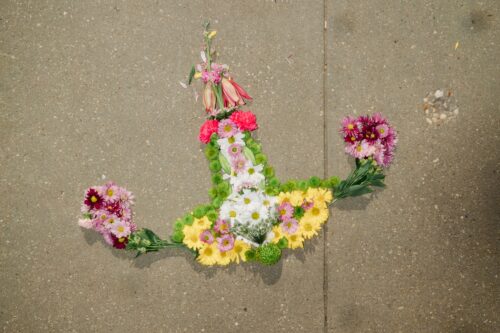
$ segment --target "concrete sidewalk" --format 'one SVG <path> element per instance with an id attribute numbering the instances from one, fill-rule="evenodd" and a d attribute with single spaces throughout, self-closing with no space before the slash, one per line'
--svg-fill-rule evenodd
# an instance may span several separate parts
<path id="1" fill-rule="evenodd" d="M 149 1 L 136 2 L 6 1 L 0 2 L 0 138 L 1 142 L 0 259 L 0 326 L 3 332 L 116 332 L 132 330 L 163 332 L 496 332 L 500 330 L 498 297 L 499 153 L 499 26 L 500 6 L 494 1 L 458 4 L 454 1 L 324 1 L 195 1 L 184 3 Z M 395 162 L 388 172 L 388 188 L 371 197 L 347 200 L 334 207 L 326 232 L 301 251 L 289 252 L 280 264 L 272 268 L 248 265 L 217 269 L 203 268 L 182 252 L 164 252 L 133 259 L 133 255 L 110 249 L 94 234 L 81 231 L 76 224 L 84 188 L 110 179 L 136 193 L 135 221 L 165 237 L 171 232 L 173 221 L 196 205 L 208 201 L 209 169 L 196 135 L 204 118 L 200 101 L 195 103 L 192 92 L 178 85 L 198 58 L 203 20 L 209 20 L 218 31 L 217 46 L 221 61 L 229 64 L 237 80 L 251 93 L 260 126 L 257 136 L 280 179 L 330 175 L 345 176 L 351 166 L 337 131 L 343 115 L 382 111 L 399 130 L 400 142 Z M 438 89 L 451 91 L 459 106 L 459 114 L 433 123 L 423 109 L 423 97 Z"/>

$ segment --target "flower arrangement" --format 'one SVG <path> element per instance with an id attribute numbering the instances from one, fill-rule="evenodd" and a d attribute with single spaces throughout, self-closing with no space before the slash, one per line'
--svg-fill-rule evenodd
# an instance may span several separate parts
<path id="1" fill-rule="evenodd" d="M 356 159 L 356 167 L 344 181 L 334 176 L 325 180 L 314 176 L 306 180 L 291 180 L 283 183 L 275 177 L 274 171 L 261 149 L 261 145 L 252 138 L 252 134 L 258 127 L 255 114 L 245 108 L 252 97 L 232 78 L 227 65 L 216 63 L 212 45 L 216 32 L 209 30 L 207 24 L 204 34 L 205 43 L 201 55 L 202 62 L 192 67 L 188 80 L 189 85 L 195 78 L 203 83 L 203 103 L 207 118 L 200 128 L 199 139 L 205 146 L 213 186 L 209 191 L 210 203 L 196 207 L 189 213 L 175 221 L 173 233 L 169 240 L 163 240 L 149 229 L 138 229 L 132 221 L 133 194 L 111 182 L 103 186 L 93 186 L 86 191 L 80 226 L 98 231 L 109 244 L 116 248 L 137 251 L 137 255 L 170 247 L 184 248 L 193 252 L 198 262 L 204 265 L 224 265 L 249 261 L 270 265 L 278 263 L 284 249 L 302 248 L 305 241 L 318 235 L 329 216 L 329 206 L 337 200 L 350 196 L 357 196 L 372 192 L 374 187 L 384 187 L 383 168 L 388 166 L 392 161 L 397 138 L 396 132 L 380 113 L 355 118 L 347 117 L 342 121 L 341 132 L 346 143 L 345 151 Z"/>

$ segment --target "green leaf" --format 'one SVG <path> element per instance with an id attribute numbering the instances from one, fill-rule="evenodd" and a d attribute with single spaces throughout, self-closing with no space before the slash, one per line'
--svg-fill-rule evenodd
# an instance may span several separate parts
<path id="1" fill-rule="evenodd" d="M 188 84 L 190 85 L 193 79 L 195 72 L 195 66 L 193 65 L 189 74 L 188 80 Z"/>
<path id="2" fill-rule="evenodd" d="M 256 162 L 255 157 L 253 153 L 249 148 L 245 146 L 243 149 L 243 153 L 245 157 L 249 160 L 255 165 L 256 165 Z"/>
<path id="3" fill-rule="evenodd" d="M 228 161 L 223 155 L 222 153 L 219 153 L 219 157 L 220 165 L 221 165 L 223 170 L 226 174 L 230 174 L 231 173 L 231 169 L 230 165 Z"/>

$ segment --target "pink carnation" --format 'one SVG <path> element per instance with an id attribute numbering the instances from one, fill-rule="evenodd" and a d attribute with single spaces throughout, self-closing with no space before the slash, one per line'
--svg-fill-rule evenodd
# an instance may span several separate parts
<path id="1" fill-rule="evenodd" d="M 250 111 L 237 111 L 233 113 L 232 113 L 230 117 L 230 118 L 238 127 L 241 131 L 252 131 L 257 130 L 258 126 L 256 122 L 256 116 Z"/>
<path id="2" fill-rule="evenodd" d="M 219 122 L 216 120 L 208 120 L 201 126 L 200 130 L 199 139 L 202 142 L 206 144 L 206 143 L 210 142 L 210 138 L 213 133 L 217 133 L 218 129 Z"/>

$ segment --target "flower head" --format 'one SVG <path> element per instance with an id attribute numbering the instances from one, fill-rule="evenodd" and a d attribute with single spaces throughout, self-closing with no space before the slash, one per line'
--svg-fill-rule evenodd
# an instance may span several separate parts
<path id="1" fill-rule="evenodd" d="M 209 230 L 204 230 L 200 235 L 200 239 L 203 243 L 212 244 L 214 241 L 214 237 L 211 231 Z"/>
<path id="2" fill-rule="evenodd" d="M 212 88 L 212 84 L 211 82 L 207 82 L 203 94 L 203 103 L 205 107 L 205 109 L 207 113 L 212 113 L 215 108 L 216 99 L 215 96 L 214 92 Z"/>
<path id="3" fill-rule="evenodd" d="M 298 230 L 299 226 L 298 221 L 295 219 L 291 218 L 286 220 L 281 223 L 281 228 L 285 234 L 289 234 L 289 235 L 294 233 Z"/>
<path id="4" fill-rule="evenodd" d="M 224 138 L 226 138 L 234 136 L 238 131 L 238 130 L 235 124 L 232 120 L 228 119 L 223 119 L 225 120 L 220 121 L 218 128 L 218 133 L 219 137 Z"/>
<path id="5" fill-rule="evenodd" d="M 100 209 L 102 206 L 104 202 L 103 196 L 99 193 L 98 189 L 92 187 L 87 190 L 86 196 L 84 202 L 84 204 L 88 206 L 90 210 L 96 209 Z"/>
<path id="6" fill-rule="evenodd" d="M 230 118 L 237 126 L 241 131 L 252 131 L 257 130 L 258 126 L 256 122 L 256 116 L 250 111 L 236 111 L 231 114 Z"/>
<path id="7" fill-rule="evenodd" d="M 240 156 L 242 151 L 242 146 L 238 144 L 233 144 L 229 146 L 228 151 L 229 156 L 233 157 L 231 158 L 236 158 Z"/>
<path id="8" fill-rule="evenodd" d="M 110 230 L 112 234 L 119 238 L 127 237 L 130 233 L 131 232 L 130 227 L 128 224 L 123 221 L 119 220 L 116 221 L 116 222 L 111 225 Z"/>
<path id="9" fill-rule="evenodd" d="M 219 124 L 220 123 L 216 120 L 207 120 L 201 127 L 200 129 L 199 138 L 200 141 L 206 144 L 206 143 L 210 142 L 211 135 L 214 133 L 217 133 Z"/>
<path id="10" fill-rule="evenodd" d="M 226 234 L 222 236 L 217 238 L 218 247 L 219 251 L 223 252 L 231 250 L 234 246 L 234 238 L 233 236 L 229 234 Z"/>
<path id="11" fill-rule="evenodd" d="M 292 218 L 294 210 L 293 206 L 288 202 L 284 201 L 286 202 L 282 202 L 278 207 L 278 212 L 279 218 L 283 221 L 287 220 Z"/>
<path id="12" fill-rule="evenodd" d="M 225 234 L 229 233 L 230 224 L 225 220 L 219 219 L 215 222 L 214 229 L 214 231 L 221 234 Z"/>

